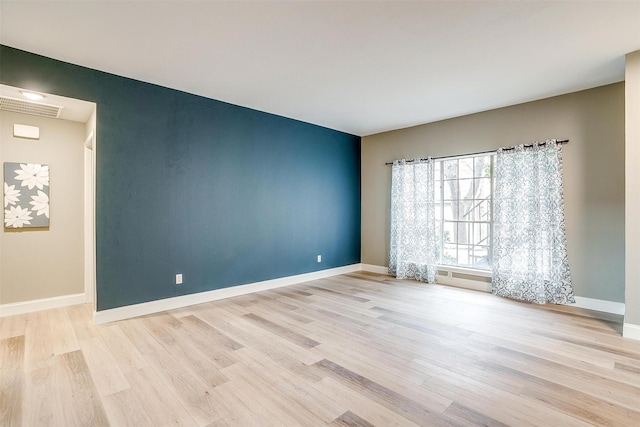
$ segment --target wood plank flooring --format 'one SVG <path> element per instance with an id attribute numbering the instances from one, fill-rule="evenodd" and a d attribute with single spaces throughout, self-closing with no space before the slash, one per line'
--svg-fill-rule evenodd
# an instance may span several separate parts
<path id="1" fill-rule="evenodd" d="M 0 426 L 442 426 L 640 426 L 640 342 L 621 338 L 621 318 L 565 307 L 531 305 L 471 291 L 392 278 L 371 273 L 355 273 L 103 325 L 93 326 L 90 307 L 83 305 L 0 319 Z"/>

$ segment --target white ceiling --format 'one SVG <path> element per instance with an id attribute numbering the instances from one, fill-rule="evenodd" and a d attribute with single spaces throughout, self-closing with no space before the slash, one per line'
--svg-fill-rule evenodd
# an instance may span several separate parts
<path id="1" fill-rule="evenodd" d="M 61 111 L 58 118 L 64 120 L 86 123 L 96 107 L 95 103 L 75 99 L 49 94 L 41 94 L 45 96 L 42 100 L 36 101 L 30 101 L 26 99 L 21 92 L 22 88 L 18 88 L 0 84 L 0 96 L 7 97 L 23 101 L 37 104 L 61 107 Z"/>
<path id="2" fill-rule="evenodd" d="M 624 54 L 640 49 L 640 1 L 543 2 L 539 1 L 414 1 L 329 1 L 248 2 L 244 1 L 0 1 L 0 43 L 69 62 L 360 135 L 367 135 L 567 93 L 624 80 Z"/>

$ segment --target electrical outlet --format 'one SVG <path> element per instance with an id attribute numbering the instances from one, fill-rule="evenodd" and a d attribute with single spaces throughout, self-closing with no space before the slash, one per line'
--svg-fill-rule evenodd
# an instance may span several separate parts
<path id="1" fill-rule="evenodd" d="M 175 281 L 176 285 L 179 285 L 183 283 L 183 275 L 181 274 L 176 274 Z"/>
<path id="2" fill-rule="evenodd" d="M 322 262 L 322 257 L 321 255 L 317 255 L 317 261 L 318 263 Z"/>

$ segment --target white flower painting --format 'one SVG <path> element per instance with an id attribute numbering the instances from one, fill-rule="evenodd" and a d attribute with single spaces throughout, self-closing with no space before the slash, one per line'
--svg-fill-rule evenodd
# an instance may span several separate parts
<path id="1" fill-rule="evenodd" d="M 4 162 L 4 223 L 5 229 L 32 228 L 45 229 L 49 227 L 50 204 L 49 195 L 50 178 L 48 165 L 35 163 L 20 163 Z"/>
<path id="2" fill-rule="evenodd" d="M 19 199 L 21 194 L 20 190 L 16 189 L 14 185 L 9 186 L 5 181 L 4 186 L 4 206 L 5 208 L 10 205 L 14 205 L 19 202 Z"/>
<path id="3" fill-rule="evenodd" d="M 49 187 L 49 168 L 47 165 L 37 164 L 20 164 L 20 169 L 15 171 L 16 175 L 15 179 L 21 181 L 22 181 L 21 186 L 27 186 L 30 190 L 36 187 L 41 190 L 46 186 Z"/>
<path id="4" fill-rule="evenodd" d="M 49 219 L 49 198 L 47 194 L 42 191 L 38 190 L 37 195 L 31 196 L 32 200 L 30 203 L 32 206 L 31 210 L 37 213 L 37 216 L 44 215 Z"/>
<path id="5" fill-rule="evenodd" d="M 10 228 L 21 228 L 26 225 L 30 225 L 30 221 L 33 219 L 30 214 L 30 211 L 19 206 L 11 206 L 10 209 L 4 211 L 5 217 L 5 227 Z"/>

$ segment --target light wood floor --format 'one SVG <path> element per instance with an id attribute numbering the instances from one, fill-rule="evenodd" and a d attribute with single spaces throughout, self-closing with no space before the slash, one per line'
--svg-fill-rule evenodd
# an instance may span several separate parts
<path id="1" fill-rule="evenodd" d="M 593 425 L 640 426 L 640 342 L 620 338 L 620 318 L 597 319 L 575 309 L 533 306 L 473 291 L 392 279 L 386 276 L 356 273 L 99 326 L 92 325 L 89 306 L 77 306 L 0 319 L 0 426 L 295 426 L 426 426 L 449 425 L 578 426 Z"/>

